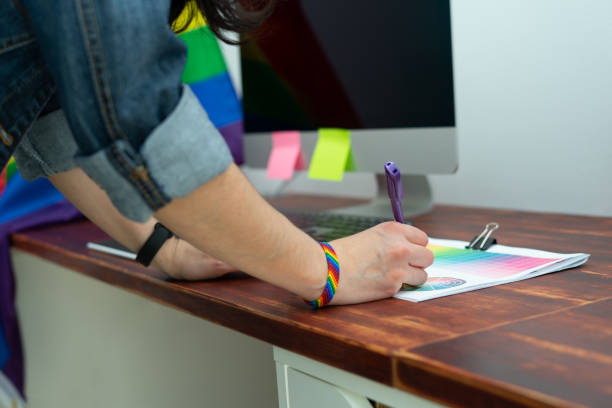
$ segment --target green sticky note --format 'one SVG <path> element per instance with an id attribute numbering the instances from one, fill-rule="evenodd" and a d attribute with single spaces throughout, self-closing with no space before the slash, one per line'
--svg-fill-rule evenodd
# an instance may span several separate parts
<path id="1" fill-rule="evenodd" d="M 319 130 L 319 137 L 311 161 L 308 174 L 310 178 L 337 181 L 341 181 L 345 171 L 355 171 L 355 165 L 351 149 L 350 131 L 343 129 L 338 129 L 328 128 Z"/>

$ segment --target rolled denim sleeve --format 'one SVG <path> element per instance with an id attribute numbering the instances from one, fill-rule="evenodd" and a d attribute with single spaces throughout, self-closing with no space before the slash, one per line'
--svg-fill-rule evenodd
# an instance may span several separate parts
<path id="1" fill-rule="evenodd" d="M 176 108 L 147 138 L 140 148 L 139 160 L 147 164 L 146 168 L 139 169 L 138 161 L 133 163 L 134 169 L 145 172 L 155 183 L 163 188 L 163 193 L 172 198 L 183 197 L 225 170 L 233 160 L 225 141 L 211 122 L 197 99 L 188 86 L 184 86 L 183 94 Z M 127 217 L 139 221 L 146 221 L 153 213 L 153 208 L 149 206 L 146 193 L 143 195 L 129 178 L 122 178 L 112 162 L 107 159 L 109 151 L 103 150 L 86 157 L 81 156 L 76 158 L 76 163 L 95 181 L 102 186 L 110 180 L 112 184 L 107 191 L 115 206 Z M 130 150 L 122 141 L 118 141 L 109 149 Z"/>
<path id="2" fill-rule="evenodd" d="M 38 119 L 31 127 L 14 152 L 14 156 L 20 175 L 29 182 L 41 177 L 49 177 L 59 173 L 67 171 L 75 167 L 74 159 L 77 149 L 63 111 L 57 110 Z"/>
<path id="3" fill-rule="evenodd" d="M 24 0 L 24 4 L 44 58 L 56 84 L 60 102 L 78 149 L 75 161 L 91 178 L 105 190 L 119 211 L 131 219 L 144 222 L 157 210 L 175 198 L 186 196 L 195 189 L 226 169 L 233 159 L 224 141 L 189 88 L 182 85 L 180 78 L 185 64 L 186 47 L 167 26 L 169 0 Z"/>

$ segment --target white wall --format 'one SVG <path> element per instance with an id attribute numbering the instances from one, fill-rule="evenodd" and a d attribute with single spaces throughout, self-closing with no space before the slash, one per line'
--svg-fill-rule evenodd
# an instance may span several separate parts
<path id="1" fill-rule="evenodd" d="M 459 138 L 460 171 L 454 176 L 432 177 L 436 201 L 440 202 L 559 212 L 612 215 L 612 61 L 612 0 L 458 0 L 452 2 L 456 104 Z"/>
<path id="2" fill-rule="evenodd" d="M 456 100 L 460 169 L 454 176 L 431 176 L 435 202 L 440 203 L 612 216 L 612 68 L 612 0 L 453 0 L 452 15 Z M 230 70 L 236 79 L 239 74 L 239 62 L 235 50 L 225 48 Z"/>

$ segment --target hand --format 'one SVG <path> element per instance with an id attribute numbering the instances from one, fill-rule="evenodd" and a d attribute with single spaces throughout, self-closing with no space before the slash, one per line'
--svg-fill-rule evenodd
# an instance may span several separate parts
<path id="1" fill-rule="evenodd" d="M 339 286 L 331 304 L 350 304 L 380 299 L 392 296 L 398 292 L 402 284 L 419 285 L 423 284 L 427 278 L 427 274 L 424 269 L 433 263 L 433 253 L 426 247 L 428 240 L 427 235 L 417 228 L 395 222 L 385 222 L 357 234 L 330 242 L 336 252 L 339 260 L 340 270 Z"/>
<path id="2" fill-rule="evenodd" d="M 187 242 L 172 236 L 160 249 L 153 260 L 153 264 L 172 278 L 183 280 L 202 280 L 216 278 L 233 271 L 238 271 L 234 267 L 216 259 L 205 253 L 197 249 Z"/>

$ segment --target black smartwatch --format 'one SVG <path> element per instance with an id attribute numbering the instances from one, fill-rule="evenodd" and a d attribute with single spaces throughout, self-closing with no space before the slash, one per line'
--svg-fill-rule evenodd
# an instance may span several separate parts
<path id="1" fill-rule="evenodd" d="M 136 259 L 136 261 L 145 266 L 149 266 L 152 260 L 165 242 L 174 235 L 174 234 L 159 222 L 154 225 L 154 230 L 138 252 Z"/>

